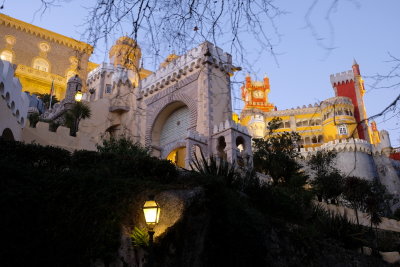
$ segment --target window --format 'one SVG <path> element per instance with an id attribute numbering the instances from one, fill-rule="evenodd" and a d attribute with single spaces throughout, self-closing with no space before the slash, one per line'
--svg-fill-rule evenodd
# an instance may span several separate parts
<path id="1" fill-rule="evenodd" d="M 345 124 L 341 124 L 343 125 L 339 125 L 338 128 L 339 135 L 346 135 L 348 134 L 347 127 Z"/>
<path id="2" fill-rule="evenodd" d="M 0 54 L 1 61 L 2 60 L 9 61 L 11 64 L 13 57 L 13 55 L 11 51 L 5 50 Z"/>
<path id="3" fill-rule="evenodd" d="M 49 65 L 48 61 L 42 58 L 38 58 L 34 60 L 33 67 L 34 68 L 42 71 L 49 72 Z"/>
<path id="4" fill-rule="evenodd" d="M 105 93 L 110 94 L 112 90 L 112 88 L 111 84 L 106 84 L 106 89 Z"/>

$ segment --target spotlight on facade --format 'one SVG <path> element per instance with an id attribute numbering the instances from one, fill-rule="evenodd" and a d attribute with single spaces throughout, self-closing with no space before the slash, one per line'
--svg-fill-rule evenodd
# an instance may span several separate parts
<path id="1" fill-rule="evenodd" d="M 160 207 L 154 199 L 154 196 L 149 196 L 149 200 L 148 200 L 144 203 L 143 210 L 146 223 L 148 227 L 148 231 L 150 244 L 154 243 L 153 242 L 154 230 L 155 225 L 159 222 L 160 212 Z"/>
<path id="2" fill-rule="evenodd" d="M 75 95 L 75 101 L 80 102 L 82 99 L 83 95 L 81 91 L 77 91 L 77 93 Z"/>

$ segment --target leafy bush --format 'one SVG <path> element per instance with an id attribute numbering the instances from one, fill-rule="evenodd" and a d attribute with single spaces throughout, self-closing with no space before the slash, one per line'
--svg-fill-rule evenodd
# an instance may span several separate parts
<path id="1" fill-rule="evenodd" d="M 63 149 L 16 142 L 0 141 L 0 167 L 2 171 L 0 182 L 0 212 L 5 215 L 0 222 L 0 232 L 4 249 L 0 251 L 3 266 L 89 266 L 92 260 L 102 258 L 106 263 L 113 260 L 120 244 L 121 224 L 130 214 L 132 205 L 135 205 L 136 196 L 148 188 L 154 190 L 172 181 L 177 174 L 174 166 L 167 161 L 161 161 L 150 156 L 124 155 L 86 151 L 77 151 L 72 154 Z"/>
<path id="2" fill-rule="evenodd" d="M 140 229 L 136 227 L 135 226 L 130 235 L 132 241 L 132 245 L 135 247 L 146 248 L 149 246 L 149 235 L 146 229 Z"/>
<path id="3" fill-rule="evenodd" d="M 39 113 L 35 112 L 34 113 L 30 113 L 28 116 L 29 124 L 30 127 L 35 128 L 36 128 L 36 125 L 39 121 L 39 117 L 40 117 Z"/>

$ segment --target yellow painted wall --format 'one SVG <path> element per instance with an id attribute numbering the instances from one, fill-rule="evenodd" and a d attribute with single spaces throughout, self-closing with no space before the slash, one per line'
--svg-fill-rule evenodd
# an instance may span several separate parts
<path id="1" fill-rule="evenodd" d="M 168 155 L 166 159 L 171 161 L 173 163 L 179 167 L 184 168 L 185 166 L 186 149 L 185 147 L 181 147 L 174 150 Z"/>

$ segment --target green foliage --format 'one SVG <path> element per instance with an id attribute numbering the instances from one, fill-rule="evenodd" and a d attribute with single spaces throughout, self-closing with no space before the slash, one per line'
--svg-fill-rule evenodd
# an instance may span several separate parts
<path id="1" fill-rule="evenodd" d="M 282 123 L 282 119 L 278 117 L 274 117 L 273 119 L 272 117 L 272 120 L 268 122 L 267 128 L 269 131 L 270 136 L 274 131 L 280 127 Z"/>
<path id="2" fill-rule="evenodd" d="M 40 117 L 39 113 L 35 112 L 34 113 L 30 113 L 28 116 L 29 124 L 30 122 L 30 127 L 35 128 L 36 128 L 36 125 L 39 121 L 39 117 Z"/>
<path id="3" fill-rule="evenodd" d="M 397 208 L 394 212 L 392 216 L 392 218 L 400 221 L 400 208 Z"/>
<path id="4" fill-rule="evenodd" d="M 45 94 L 39 93 L 32 93 L 34 94 L 40 99 L 42 100 L 45 105 L 46 108 L 49 109 L 50 101 L 50 94 L 44 93 Z M 51 102 L 52 106 L 57 103 L 59 102 L 59 101 L 56 96 L 52 96 L 52 98 Z"/>
<path id="5" fill-rule="evenodd" d="M 64 149 L 15 142 L 0 141 L 0 167 L 2 171 L 0 182 L 0 213 L 5 215 L 0 222 L 0 232 L 3 244 L 8 244 L 0 252 L 3 266 L 89 266 L 92 260 L 100 258 L 107 262 L 112 261 L 120 244 L 121 223 L 129 217 L 137 195 L 145 190 L 156 190 L 174 179 L 177 174 L 174 166 L 166 161 L 160 161 L 149 156 L 125 155 L 87 151 L 77 151 L 72 154 Z"/>
<path id="6" fill-rule="evenodd" d="M 90 118 L 91 116 L 91 112 L 90 107 L 86 104 L 82 102 L 75 102 L 70 110 L 68 110 L 65 114 L 65 124 L 69 129 L 70 127 L 70 132 L 71 136 L 75 136 L 79 129 L 79 124 L 82 119 Z"/>
<path id="7" fill-rule="evenodd" d="M 307 163 L 314 172 L 314 173 L 317 178 L 329 175 L 330 173 L 335 172 L 337 171 L 335 167 L 334 166 L 334 159 L 336 158 L 337 154 L 336 152 L 332 151 L 323 151 L 320 150 L 311 156 L 310 160 Z"/>
<path id="8" fill-rule="evenodd" d="M 354 210 L 356 215 L 357 223 L 359 226 L 358 210 L 361 210 L 365 205 L 365 201 L 369 191 L 369 185 L 368 181 L 365 180 L 357 177 L 351 176 L 345 178 L 344 188 L 343 195 L 344 199 L 348 201 L 350 205 Z"/>
<path id="9" fill-rule="evenodd" d="M 0 166 L 2 173 L 0 180 L 0 213 L 5 215 L 0 222 L 0 234 L 5 248 L 0 251 L 3 266 L 89 266 L 97 258 L 104 260 L 106 265 L 113 261 L 120 245 L 121 225 L 132 219 L 132 207 L 142 205 L 136 202 L 140 193 L 168 189 L 199 188 L 203 189 L 185 210 L 180 220 L 155 242 L 156 266 L 194 266 L 196 260 L 200 266 L 267 266 L 278 257 L 294 267 L 300 260 L 306 265 L 315 262 L 316 251 L 325 238 L 343 243 L 348 248 L 358 247 L 363 241 L 363 235 L 342 217 L 316 210 L 311 203 L 312 193 L 300 187 L 302 176 L 294 175 L 288 182 L 271 185 L 259 181 L 253 170 L 235 170 L 229 165 L 220 164 L 214 159 L 207 161 L 203 158 L 196 163 L 198 173 L 191 172 L 180 178 L 174 165 L 165 160 L 160 160 L 148 155 L 147 151 L 127 140 L 111 140 L 98 147 L 99 151 L 76 151 L 72 153 L 62 149 L 15 142 L 0 141 Z M 133 246 L 145 248 L 149 241 L 145 230 L 135 228 L 131 234 Z"/>
<path id="10" fill-rule="evenodd" d="M 336 202 L 338 198 L 343 192 L 344 188 L 343 187 L 344 179 L 340 173 L 337 170 L 330 173 L 326 174 L 322 176 L 316 176 L 314 180 L 310 183 L 312 184 L 314 193 L 327 201 L 330 200 Z"/>
<path id="11" fill-rule="evenodd" d="M 112 138 L 108 140 L 107 139 L 103 139 L 101 145 L 97 145 L 96 147 L 99 152 L 104 153 L 113 153 L 121 155 L 128 155 L 147 156 L 149 155 L 148 150 L 144 148 L 138 143 L 133 143 L 131 139 L 124 137 L 120 137 L 122 138 Z"/>
<path id="12" fill-rule="evenodd" d="M 146 248 L 149 246 L 149 237 L 148 233 L 146 229 L 140 229 L 135 226 L 130 235 L 132 241 L 132 245 L 135 247 Z"/>
<path id="13" fill-rule="evenodd" d="M 364 237 L 365 231 L 361 229 L 351 221 L 344 215 L 326 210 L 322 207 L 318 205 L 313 207 L 313 214 L 310 219 L 310 223 L 326 236 L 342 243 L 345 248 L 354 249 L 358 248 L 364 245 L 367 245 Z"/>
<path id="14" fill-rule="evenodd" d="M 382 222 L 382 217 L 386 215 L 390 214 L 390 203 L 394 197 L 392 194 L 389 194 L 385 186 L 380 183 L 376 178 L 375 180 L 369 183 L 369 189 L 365 201 L 364 206 L 365 210 L 368 214 L 372 225 L 377 226 Z"/>
<path id="15" fill-rule="evenodd" d="M 52 121 L 50 121 L 49 124 L 49 131 L 56 132 L 57 128 L 61 125 L 59 123 Z"/>
<path id="16" fill-rule="evenodd" d="M 330 200 L 336 202 L 338 197 L 343 193 L 343 187 L 344 179 L 341 173 L 334 166 L 334 160 L 336 157 L 336 152 L 332 151 L 318 151 L 312 155 L 310 159 L 307 163 L 308 165 L 314 173 L 314 178 L 311 182 L 312 187 L 315 194 L 326 201 Z"/>
<path id="17" fill-rule="evenodd" d="M 301 176 L 301 171 L 300 173 L 301 165 L 295 160 L 299 155 L 297 144 L 300 138 L 298 134 L 294 132 L 283 132 L 285 133 L 274 134 L 265 139 L 253 139 L 253 151 L 254 166 L 257 171 L 272 176 L 274 184 L 288 184 L 293 177 Z"/>
<path id="18" fill-rule="evenodd" d="M 207 160 L 201 151 L 201 159 L 199 159 L 195 153 L 195 157 L 194 161 L 190 162 L 190 166 L 192 170 L 197 172 L 201 175 L 206 176 L 212 176 L 219 177 L 223 178 L 228 185 L 232 184 L 238 174 L 236 173 L 234 164 L 230 164 L 226 161 L 221 158 L 216 159 L 213 155 Z"/>

